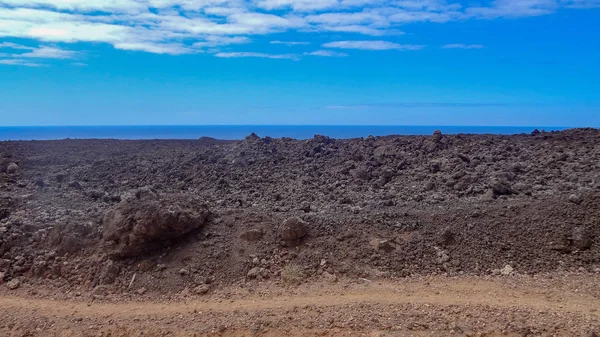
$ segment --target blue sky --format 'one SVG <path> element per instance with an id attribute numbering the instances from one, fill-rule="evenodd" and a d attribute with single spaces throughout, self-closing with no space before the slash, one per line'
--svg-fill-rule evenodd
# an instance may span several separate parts
<path id="1" fill-rule="evenodd" d="M 600 0 L 489 0 L 465 1 L 443 0 L 0 0 L 0 125 L 261 124 L 524 125 L 569 126 L 600 126 Z"/>

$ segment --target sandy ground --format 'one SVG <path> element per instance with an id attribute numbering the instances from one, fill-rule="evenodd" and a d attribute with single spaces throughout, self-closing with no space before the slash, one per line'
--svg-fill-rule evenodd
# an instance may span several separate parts
<path id="1" fill-rule="evenodd" d="M 515 276 L 506 278 L 432 277 L 377 282 L 368 280 L 341 280 L 335 283 L 318 282 L 295 287 L 282 287 L 271 284 L 249 284 L 221 290 L 202 297 L 180 294 L 164 300 L 145 300 L 139 297 L 118 295 L 99 298 L 82 298 L 66 301 L 53 299 L 26 288 L 13 292 L 2 291 L 0 299 L 0 335 L 5 336 L 460 336 L 593 336 L 600 331 L 600 299 L 597 287 L 600 275 L 596 274 L 550 275 L 542 277 Z"/>

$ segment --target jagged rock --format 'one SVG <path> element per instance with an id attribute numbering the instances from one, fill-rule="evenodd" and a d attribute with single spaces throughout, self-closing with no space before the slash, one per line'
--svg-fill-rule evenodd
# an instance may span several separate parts
<path id="1" fill-rule="evenodd" d="M 584 226 L 578 226 L 573 228 L 572 233 L 572 243 L 576 248 L 581 250 L 585 250 L 590 248 L 592 244 L 592 240 L 589 233 Z"/>
<path id="2" fill-rule="evenodd" d="M 251 269 L 250 269 L 247 274 L 247 276 L 248 278 L 253 279 L 259 276 L 260 274 L 260 268 L 256 267 Z"/>
<path id="3" fill-rule="evenodd" d="M 514 272 L 514 268 L 512 266 L 508 265 L 507 264 L 504 268 L 500 269 L 500 273 L 503 275 L 508 276 L 513 274 Z"/>
<path id="4" fill-rule="evenodd" d="M 297 240 L 302 238 L 308 234 L 308 223 L 297 217 L 286 219 L 280 229 L 280 235 L 283 240 L 288 241 L 292 241 Z"/>
<path id="5" fill-rule="evenodd" d="M 104 267 L 101 273 L 100 278 L 100 283 L 103 284 L 113 284 L 118 276 L 120 271 L 120 269 L 114 262 L 109 260 Z"/>
<path id="6" fill-rule="evenodd" d="M 73 188 L 77 190 L 81 190 L 82 188 L 81 184 L 79 182 L 75 181 L 68 183 L 68 187 Z"/>
<path id="7" fill-rule="evenodd" d="M 579 196 L 575 194 L 570 194 L 568 198 L 569 202 L 573 203 L 577 205 L 581 204 L 582 203 L 582 199 Z"/>
<path id="8" fill-rule="evenodd" d="M 21 283 L 19 279 L 15 278 L 6 283 L 7 288 L 11 290 L 14 290 L 20 287 Z"/>
<path id="9" fill-rule="evenodd" d="M 113 258 L 120 258 L 136 256 L 149 252 L 156 249 L 172 239 L 179 238 L 204 225 L 210 213 L 207 206 L 200 203 L 167 201 L 161 199 L 157 196 L 151 197 L 144 193 L 136 194 L 136 198 L 127 198 L 105 214 L 103 221 L 105 227 L 103 237 L 107 244 L 109 255 Z"/>
<path id="10" fill-rule="evenodd" d="M 503 180 L 496 180 L 492 182 L 491 187 L 493 194 L 494 197 L 513 194 L 513 190 L 511 186 L 507 181 Z"/>
<path id="11" fill-rule="evenodd" d="M 206 284 L 202 284 L 198 286 L 194 288 L 193 288 L 192 292 L 197 295 L 202 295 L 208 293 L 208 292 L 210 289 L 210 285 Z"/>
<path id="12" fill-rule="evenodd" d="M 374 245 L 376 249 L 381 250 L 387 253 L 389 253 L 395 250 L 396 250 L 398 244 L 395 240 L 391 239 L 384 239 L 382 240 L 376 240 L 374 241 Z"/>
<path id="13" fill-rule="evenodd" d="M 244 138 L 247 140 L 259 140 L 261 139 L 256 133 L 252 132 L 252 133 Z"/>
<path id="14" fill-rule="evenodd" d="M 455 234 L 450 228 L 446 228 L 442 233 L 440 238 L 443 245 L 451 245 L 455 243 Z"/>

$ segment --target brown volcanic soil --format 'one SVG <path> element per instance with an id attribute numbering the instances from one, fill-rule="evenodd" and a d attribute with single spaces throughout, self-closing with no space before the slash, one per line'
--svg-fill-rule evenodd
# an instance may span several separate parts
<path id="1" fill-rule="evenodd" d="M 52 297 L 57 300 L 115 300 L 177 301 L 183 298 L 212 298 L 226 289 L 310 289 L 318 284 L 327 286 L 322 295 L 331 297 L 341 285 L 369 284 L 377 280 L 396 285 L 437 275 L 436 284 L 458 276 L 465 288 L 443 303 L 427 302 L 433 305 L 451 305 L 450 299 L 468 295 L 469 282 L 486 276 L 503 283 L 504 277 L 563 277 L 564 282 L 579 277 L 581 284 L 596 282 L 600 267 L 600 131 L 593 129 L 577 129 L 559 132 L 509 136 L 452 135 L 371 137 L 364 139 L 336 140 L 321 136 L 306 141 L 252 137 L 240 142 L 219 141 L 205 138 L 195 141 L 60 140 L 56 141 L 0 142 L 0 282 L 4 283 L 0 301 L 12 305 L 17 318 L 36 308 L 21 305 L 14 296 Z M 392 331 L 381 324 L 367 325 L 360 314 L 389 309 L 390 302 L 375 301 L 356 311 L 360 329 L 338 331 Z M 578 335 L 598 322 L 596 314 L 572 319 L 571 327 L 554 334 Z M 473 323 L 474 331 L 521 333 L 525 325 L 496 327 L 486 330 Z M 268 320 L 273 334 L 293 334 L 284 330 L 290 326 Z M 488 301 L 478 304 L 492 306 L 480 319 L 485 321 L 500 304 Z M 411 312 L 411 301 L 404 298 L 400 310 Z M 244 336 L 244 322 L 229 325 Z M 355 311 L 343 302 L 341 311 L 351 315 Z M 532 334 L 552 334 L 546 325 Z M 320 326 L 304 327 L 309 336 Z M 129 308 L 105 307 L 111 313 Z M 17 327 L 0 324 L 0 332 Z M 590 288 L 585 295 L 598 298 Z M 434 318 L 422 316 L 429 326 Z M 233 335 L 235 330 L 223 330 L 224 335 Z M 44 309 L 56 304 L 38 303 Z M 267 311 L 278 309 L 272 302 Z"/>

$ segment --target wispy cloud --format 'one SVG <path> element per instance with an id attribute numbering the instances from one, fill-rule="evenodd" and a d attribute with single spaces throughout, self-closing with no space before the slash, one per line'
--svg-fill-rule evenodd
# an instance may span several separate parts
<path id="1" fill-rule="evenodd" d="M 387 41 L 373 40 L 366 40 L 364 41 L 338 41 L 330 42 L 323 44 L 323 47 L 328 48 L 352 49 L 369 50 L 419 50 L 425 47 L 421 45 L 404 45 L 391 42 Z"/>
<path id="2" fill-rule="evenodd" d="M 400 102 L 396 103 L 371 103 L 361 104 L 339 105 L 331 105 L 326 107 L 329 109 L 357 109 L 380 108 L 438 108 L 467 107 L 477 108 L 478 107 L 492 107 L 511 106 L 515 104 L 488 102 L 465 102 L 467 103 L 459 102 Z"/>
<path id="3" fill-rule="evenodd" d="M 245 36 L 231 36 L 233 37 L 225 36 L 206 36 L 203 41 L 194 43 L 193 46 L 196 47 L 214 47 L 230 45 L 237 44 L 246 44 L 251 42 L 252 40 Z"/>
<path id="4" fill-rule="evenodd" d="M 0 64 L 7 65 L 17 65 L 33 67 L 43 66 L 44 64 L 37 62 L 32 62 L 31 59 L 44 60 L 48 60 L 53 59 L 57 60 L 72 59 L 79 57 L 82 53 L 80 52 L 62 49 L 54 46 L 45 46 L 33 47 L 7 42 L 0 43 L 0 49 L 6 49 L 12 51 L 11 53 L 0 53 Z"/>
<path id="5" fill-rule="evenodd" d="M 235 58 L 246 57 L 259 58 L 280 59 L 285 59 L 298 60 L 299 56 L 295 54 L 272 54 L 253 52 L 220 52 L 215 54 L 215 56 L 223 58 Z"/>
<path id="6" fill-rule="evenodd" d="M 41 67 L 45 65 L 43 64 L 34 62 L 30 62 L 25 60 L 17 59 L 0 59 L 0 65 L 11 65 L 18 66 L 37 67 Z"/>
<path id="7" fill-rule="evenodd" d="M 443 46 L 442 47 L 442 48 L 447 49 L 481 49 L 486 47 L 480 44 L 447 44 Z"/>
<path id="8" fill-rule="evenodd" d="M 318 50 L 316 51 L 303 53 L 303 55 L 310 56 L 331 57 L 345 57 L 349 55 L 345 53 L 344 53 L 327 50 Z"/>
<path id="9" fill-rule="evenodd" d="M 29 52 L 20 54 L 15 54 L 15 56 L 22 58 L 29 58 L 52 59 L 70 59 L 75 58 L 81 53 L 73 51 L 60 49 L 55 47 L 42 46 L 38 48 L 35 48 Z"/>
<path id="10" fill-rule="evenodd" d="M 18 44 L 9 42 L 3 42 L 1 43 L 0 44 L 0 49 L 5 49 L 24 50 L 34 50 L 35 48 L 36 47 L 32 47 Z"/>
<path id="11" fill-rule="evenodd" d="M 274 41 L 270 41 L 270 44 L 275 44 L 291 46 L 304 45 L 309 45 L 310 43 L 310 42 L 292 41 L 282 41 L 276 40 Z"/>

